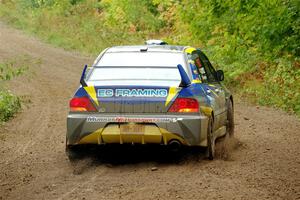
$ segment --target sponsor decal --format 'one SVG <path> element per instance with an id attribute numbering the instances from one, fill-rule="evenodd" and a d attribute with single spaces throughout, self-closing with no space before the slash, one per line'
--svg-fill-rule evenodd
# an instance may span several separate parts
<path id="1" fill-rule="evenodd" d="M 137 123 L 165 123 L 176 122 L 180 120 L 182 120 L 182 118 L 145 118 L 126 117 L 101 117 L 91 116 L 87 118 L 86 121 L 91 123 L 102 122 L 113 122 L 124 123 L 128 122 Z"/>
<path id="2" fill-rule="evenodd" d="M 97 92 L 97 96 L 100 97 L 167 97 L 168 93 L 167 89 L 114 89 L 98 89 Z"/>

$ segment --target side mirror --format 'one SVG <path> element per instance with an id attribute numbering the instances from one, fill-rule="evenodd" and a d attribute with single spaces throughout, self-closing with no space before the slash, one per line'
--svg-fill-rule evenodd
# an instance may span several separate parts
<path id="1" fill-rule="evenodd" d="M 191 82 L 187 74 L 182 66 L 183 65 L 178 64 L 177 67 L 181 76 L 181 82 L 180 86 L 185 87 L 189 86 L 191 83 Z"/>
<path id="2" fill-rule="evenodd" d="M 217 70 L 216 73 L 216 77 L 218 81 L 223 81 L 224 79 L 224 72 L 221 70 Z"/>
<path id="3" fill-rule="evenodd" d="M 87 85 L 87 83 L 85 81 L 85 77 L 86 71 L 88 66 L 86 65 L 85 65 L 83 70 L 82 73 L 80 80 L 80 84 L 84 87 L 88 86 Z"/>

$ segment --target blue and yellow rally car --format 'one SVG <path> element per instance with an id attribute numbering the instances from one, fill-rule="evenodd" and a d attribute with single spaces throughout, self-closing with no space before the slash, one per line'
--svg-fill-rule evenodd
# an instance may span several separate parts
<path id="1" fill-rule="evenodd" d="M 81 85 L 70 102 L 70 111 L 67 118 L 66 148 L 68 155 L 72 158 L 77 152 L 77 147 L 83 144 L 96 144 L 100 145 L 113 143 L 122 144 L 157 144 L 175 146 L 185 145 L 207 147 L 207 155 L 209 159 L 213 159 L 215 154 L 215 139 L 227 134 L 232 136 L 234 131 L 233 104 L 233 97 L 221 82 L 225 78 L 222 70 L 215 71 L 208 59 L 202 51 L 193 47 L 168 45 L 166 43 L 154 40 L 140 46 L 118 46 L 105 49 L 97 58 L 92 67 L 85 66 L 80 81 Z"/>

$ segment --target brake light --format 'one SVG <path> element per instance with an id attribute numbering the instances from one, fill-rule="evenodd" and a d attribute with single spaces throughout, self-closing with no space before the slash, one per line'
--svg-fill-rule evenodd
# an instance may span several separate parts
<path id="1" fill-rule="evenodd" d="M 177 98 L 170 108 L 169 107 L 169 112 L 180 112 L 195 113 L 199 112 L 199 105 L 197 100 L 196 99 L 188 98 Z"/>
<path id="2" fill-rule="evenodd" d="M 76 97 L 72 98 L 69 104 L 70 106 L 70 110 L 73 111 L 77 111 L 81 112 L 88 111 L 96 111 L 96 109 L 88 97 Z"/>

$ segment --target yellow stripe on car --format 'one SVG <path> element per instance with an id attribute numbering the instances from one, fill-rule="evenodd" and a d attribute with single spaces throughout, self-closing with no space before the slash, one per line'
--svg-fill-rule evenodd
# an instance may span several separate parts
<path id="1" fill-rule="evenodd" d="M 197 49 L 194 49 L 196 48 L 190 47 L 186 49 L 185 48 L 185 52 L 190 54 Z"/>
<path id="2" fill-rule="evenodd" d="M 170 132 L 163 128 L 159 128 L 155 125 L 147 124 L 148 125 L 143 125 L 145 130 L 143 134 L 137 133 L 139 134 L 131 133 L 133 134 L 123 133 L 122 134 L 119 124 L 109 124 L 106 128 L 102 128 L 80 139 L 80 141 L 76 144 L 91 144 L 114 143 L 122 144 L 126 143 L 147 144 L 151 143 L 167 145 L 171 140 L 177 140 L 184 145 L 189 145 L 183 138 L 176 134 Z"/>
<path id="3" fill-rule="evenodd" d="M 81 140 L 77 143 L 79 144 L 101 144 L 102 142 L 100 137 L 103 130 L 103 128 L 99 129 L 97 131 L 93 132 L 90 134 L 80 139 Z"/>
<path id="4" fill-rule="evenodd" d="M 201 112 L 202 112 L 207 116 L 211 116 L 213 109 L 210 107 L 204 106 L 200 106 L 200 108 Z"/>
<path id="5" fill-rule="evenodd" d="M 96 91 L 94 86 L 88 86 L 83 88 L 85 89 L 85 90 L 92 99 L 96 104 L 98 107 L 99 105 L 99 103 L 97 97 Z"/>
<path id="6" fill-rule="evenodd" d="M 200 80 L 195 79 L 191 82 L 194 83 L 202 83 L 202 81 Z"/>
<path id="7" fill-rule="evenodd" d="M 176 87 L 170 87 L 169 90 L 168 95 L 166 99 L 165 105 L 166 107 L 175 96 L 176 96 L 180 89 L 175 86 Z"/>

